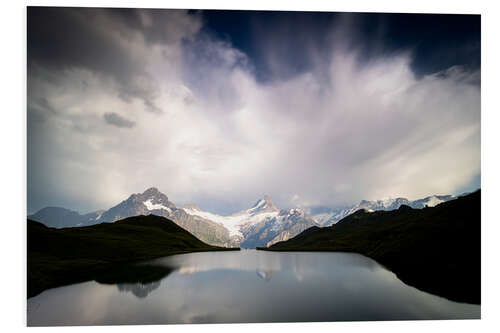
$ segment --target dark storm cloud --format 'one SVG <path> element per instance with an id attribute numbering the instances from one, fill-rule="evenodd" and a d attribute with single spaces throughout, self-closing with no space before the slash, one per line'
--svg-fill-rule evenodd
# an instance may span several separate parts
<path id="1" fill-rule="evenodd" d="M 125 9 L 28 7 L 28 67 L 36 65 L 53 70 L 64 70 L 70 68 L 82 68 L 113 78 L 118 84 L 120 97 L 127 101 L 133 98 L 140 98 L 151 111 L 161 111 L 154 101 L 159 93 L 157 80 L 144 68 L 147 64 L 141 54 L 134 54 L 133 45 L 129 42 L 140 35 L 148 44 L 166 44 L 178 41 L 184 35 L 186 26 L 191 28 L 191 33 L 197 32 L 198 26 L 196 18 L 186 22 L 184 12 L 180 11 L 160 11 Z"/>
<path id="2" fill-rule="evenodd" d="M 110 26 L 105 20 L 99 25 L 98 17 L 106 13 L 101 9 L 49 8 L 28 8 L 28 65 L 36 64 L 59 70 L 76 67 L 89 69 L 96 72 L 112 76 L 116 81 L 121 83 L 121 92 L 125 98 L 132 96 L 137 96 L 146 102 L 150 101 L 151 93 L 135 91 L 127 82 L 131 82 L 133 77 L 143 74 L 142 65 L 134 61 L 116 39 L 110 38 L 106 33 L 117 27 Z"/>
<path id="3" fill-rule="evenodd" d="M 265 82 L 280 79 L 286 79 L 311 69 L 317 60 L 326 59 L 331 55 L 332 47 L 330 32 L 336 23 L 341 20 L 340 15 L 329 13 L 258 11 L 213 11 L 203 11 L 203 16 L 207 24 L 204 30 L 213 33 L 222 39 L 230 42 L 237 48 L 241 50 L 252 59 L 258 80 Z"/>
<path id="4" fill-rule="evenodd" d="M 119 75 L 121 69 L 135 68 L 133 61 L 115 41 L 108 39 L 104 32 L 112 27 L 106 26 L 95 26 L 97 16 L 103 13 L 101 9 L 50 8 L 37 8 L 29 7 L 28 12 L 28 62 L 38 62 L 51 67 L 61 68 L 72 67 L 83 67 L 114 74 Z"/>
<path id="5" fill-rule="evenodd" d="M 112 112 L 110 113 L 105 113 L 104 116 L 105 121 L 110 125 L 116 126 L 122 128 L 130 128 L 135 127 L 136 123 L 123 117 L 116 113 Z"/>
<path id="6" fill-rule="evenodd" d="M 236 11 L 203 11 L 207 24 L 205 30 L 212 31 L 220 37 L 230 41 L 255 61 L 258 78 L 262 81 L 284 79 L 309 71 L 327 62 L 333 50 L 345 47 L 358 50 L 359 61 L 363 63 L 379 57 L 404 52 L 412 52 L 411 68 L 418 76 L 434 73 L 458 64 L 472 70 L 480 68 L 480 15 L 417 14 L 308 12 Z"/>

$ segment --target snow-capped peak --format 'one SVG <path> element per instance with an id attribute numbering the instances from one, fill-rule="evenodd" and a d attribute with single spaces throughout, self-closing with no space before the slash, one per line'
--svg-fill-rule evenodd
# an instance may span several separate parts
<path id="1" fill-rule="evenodd" d="M 296 207 L 297 208 L 286 209 L 288 210 L 282 210 L 280 213 L 280 215 L 295 216 L 304 216 L 305 214 L 304 210 L 300 208 Z"/>
<path id="2" fill-rule="evenodd" d="M 382 206 L 384 207 L 388 207 L 394 203 L 395 199 L 389 197 L 381 200 L 382 202 Z"/>
<path id="3" fill-rule="evenodd" d="M 250 209 L 257 209 L 261 207 L 265 206 L 266 203 L 264 199 L 259 200 L 256 204 L 255 204 L 253 208 Z"/>
<path id="4" fill-rule="evenodd" d="M 380 200 L 368 201 L 370 200 L 362 200 L 358 204 L 338 209 L 330 209 L 324 212 L 321 212 L 312 216 L 315 221 L 323 226 L 327 226 L 335 223 L 347 216 L 361 209 L 363 209 L 368 212 L 372 212 L 380 210 L 393 210 L 397 209 L 403 205 L 405 205 L 415 209 L 420 209 L 426 207 L 433 207 L 439 204 L 457 198 L 453 195 L 433 195 L 425 198 L 411 201 L 406 198 L 401 197 L 395 198 L 387 198 Z"/>
<path id="5" fill-rule="evenodd" d="M 269 196 L 265 195 L 262 199 L 258 200 L 254 206 L 246 211 L 246 213 L 253 215 L 260 214 L 258 213 L 264 212 L 268 212 L 279 211 L 278 207 L 277 209 L 276 207 L 272 201 Z"/>
<path id="6" fill-rule="evenodd" d="M 436 196 L 432 196 L 427 198 L 426 199 L 425 204 L 429 207 L 433 207 L 441 203 L 445 201 L 441 199 Z"/>
<path id="7" fill-rule="evenodd" d="M 146 189 L 142 194 L 134 194 L 131 198 L 134 202 L 141 203 L 145 206 L 148 211 L 159 210 L 165 210 L 171 213 L 173 208 L 175 208 L 175 205 L 169 201 L 167 196 L 154 187 Z"/>
<path id="8" fill-rule="evenodd" d="M 252 208 L 228 216 L 224 216 L 203 211 L 196 207 L 188 205 L 181 208 L 190 215 L 194 215 L 200 217 L 222 224 L 229 232 L 230 236 L 243 236 L 240 230 L 243 225 L 252 225 L 275 217 L 279 214 L 279 210 L 273 203 L 267 194 L 263 199 L 258 200 Z"/>

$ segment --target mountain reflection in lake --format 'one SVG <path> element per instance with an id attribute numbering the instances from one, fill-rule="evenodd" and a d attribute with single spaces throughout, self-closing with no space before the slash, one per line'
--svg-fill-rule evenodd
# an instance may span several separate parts
<path id="1" fill-rule="evenodd" d="M 159 281 L 158 281 L 146 284 L 139 283 L 131 284 L 124 283 L 126 284 L 117 284 L 117 287 L 119 291 L 127 292 L 131 292 L 133 294 L 137 297 L 142 298 L 146 297 L 153 291 L 159 287 L 161 282 Z"/>
<path id="2" fill-rule="evenodd" d="M 148 265 L 167 267 L 170 273 L 163 276 L 161 280 L 132 283 L 101 284 L 94 281 L 48 290 L 28 300 L 28 326 L 51 325 L 159 324 L 178 323 L 228 323 L 381 320 L 480 318 L 480 306 L 453 302 L 418 290 L 403 283 L 392 273 L 374 261 L 361 255 L 346 253 L 279 253 L 249 250 L 235 252 L 212 252 L 185 254 L 162 258 L 148 262 Z"/>

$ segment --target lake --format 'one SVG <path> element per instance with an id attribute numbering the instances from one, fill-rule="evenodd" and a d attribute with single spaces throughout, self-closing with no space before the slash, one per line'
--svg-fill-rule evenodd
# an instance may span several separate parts
<path id="1" fill-rule="evenodd" d="M 27 321 L 29 326 L 147 324 L 293 322 L 324 321 L 451 319 L 480 319 L 480 306 L 455 302 L 423 292 L 400 281 L 396 275 L 369 258 L 353 253 L 282 252 L 271 252 L 252 250 L 194 253 L 165 257 L 148 262 L 144 265 L 159 265 L 171 268 L 170 273 L 158 280 L 145 283 L 131 283 L 103 284 L 93 281 L 47 290 L 35 297 L 28 299 Z"/>

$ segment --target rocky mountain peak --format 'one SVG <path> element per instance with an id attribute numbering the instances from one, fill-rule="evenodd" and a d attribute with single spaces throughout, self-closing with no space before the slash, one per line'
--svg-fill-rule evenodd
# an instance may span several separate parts
<path id="1" fill-rule="evenodd" d="M 269 196 L 267 195 L 265 195 L 263 199 L 268 207 L 274 207 L 274 208 L 276 207 Z"/>
<path id="2" fill-rule="evenodd" d="M 141 194 L 137 196 L 138 200 L 142 202 L 149 201 L 152 203 L 157 204 L 162 204 L 168 206 L 172 206 L 173 204 L 169 202 L 167 195 L 166 195 L 161 192 L 155 187 L 151 187 L 146 190 Z"/>
<path id="3" fill-rule="evenodd" d="M 141 194 L 144 196 L 148 197 L 165 196 L 166 198 L 166 195 L 162 193 L 155 187 L 151 187 L 147 189 Z M 168 201 L 168 198 L 167 199 Z"/>
<path id="4" fill-rule="evenodd" d="M 257 213 L 264 212 L 279 211 L 279 210 L 274 204 L 268 195 L 265 195 L 262 199 L 258 200 L 247 212 L 251 214 L 255 214 Z"/>
<path id="5" fill-rule="evenodd" d="M 142 193 L 136 193 L 131 195 L 126 201 L 132 204 L 139 204 L 145 201 L 149 200 L 154 203 L 160 203 L 165 204 L 169 203 L 168 197 L 157 189 L 156 187 L 152 187 L 147 189 Z"/>

